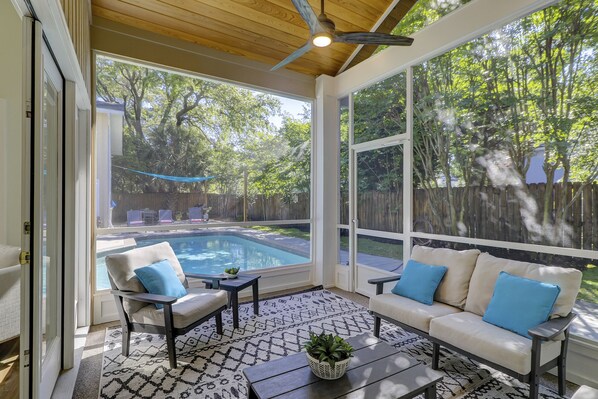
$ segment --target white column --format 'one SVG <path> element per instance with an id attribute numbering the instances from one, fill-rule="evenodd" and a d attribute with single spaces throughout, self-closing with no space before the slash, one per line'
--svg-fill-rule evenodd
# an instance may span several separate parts
<path id="1" fill-rule="evenodd" d="M 339 104 L 335 94 L 334 78 L 323 75 L 316 79 L 316 101 L 314 109 L 314 137 L 312 170 L 313 188 L 314 189 L 312 210 L 314 254 L 315 270 L 313 280 L 314 284 L 321 284 L 325 287 L 334 286 L 337 257 L 335 242 L 337 235 L 336 229 L 338 206 L 338 142 L 339 120 Z"/>

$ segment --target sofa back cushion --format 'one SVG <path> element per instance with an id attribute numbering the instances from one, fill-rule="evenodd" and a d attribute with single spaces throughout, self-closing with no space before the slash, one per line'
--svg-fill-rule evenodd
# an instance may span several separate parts
<path id="1" fill-rule="evenodd" d="M 415 245 L 413 249 L 411 259 L 428 265 L 448 267 L 446 273 L 438 288 L 435 293 L 434 300 L 463 309 L 467 298 L 470 280 L 480 251 L 476 249 L 459 251 L 443 248 L 433 248 Z"/>
<path id="2" fill-rule="evenodd" d="M 501 271 L 514 275 L 547 283 L 558 285 L 561 290 L 551 313 L 551 317 L 560 316 L 564 317 L 572 311 L 581 283 L 582 273 L 575 269 L 544 265 L 498 258 L 484 252 L 478 258 L 470 283 L 465 310 L 483 316 L 491 299 L 498 276 Z"/>
<path id="3" fill-rule="evenodd" d="M 115 254 L 106 256 L 106 265 L 111 278 L 118 290 L 138 292 L 147 292 L 135 273 L 135 269 L 139 268 L 167 259 L 174 270 L 178 278 L 183 285 L 187 288 L 187 282 L 182 268 L 168 241 L 157 244 L 145 247 L 137 248 L 119 254 Z M 129 315 L 147 305 L 147 303 L 124 299 L 124 309 Z"/>

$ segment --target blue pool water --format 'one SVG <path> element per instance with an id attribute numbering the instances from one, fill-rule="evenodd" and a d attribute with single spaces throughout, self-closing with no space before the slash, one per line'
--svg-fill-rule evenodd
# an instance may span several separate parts
<path id="1" fill-rule="evenodd" d="M 260 243 L 235 235 L 227 235 L 196 235 L 162 238 L 142 239 L 137 239 L 137 247 L 143 247 L 166 241 L 171 245 L 184 270 L 190 272 L 212 274 L 221 274 L 226 268 L 238 267 L 242 270 L 249 270 L 262 269 L 272 267 L 306 263 L 310 262 L 308 258 Z M 106 268 L 105 257 L 108 253 L 98 255 L 96 263 L 96 289 L 110 289 Z"/>

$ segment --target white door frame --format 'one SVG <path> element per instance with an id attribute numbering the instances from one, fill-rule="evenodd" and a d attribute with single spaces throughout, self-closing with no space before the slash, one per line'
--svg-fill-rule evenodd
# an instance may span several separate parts
<path id="1" fill-rule="evenodd" d="M 62 319 L 61 314 L 63 306 L 62 289 L 62 230 L 63 141 L 64 111 L 63 106 L 64 84 L 62 76 L 43 40 L 42 24 L 30 18 L 25 18 L 24 28 L 26 77 L 24 87 L 26 118 L 24 122 L 23 148 L 22 195 L 22 218 L 24 222 L 30 222 L 30 231 L 24 228 L 22 243 L 22 304 L 21 330 L 20 397 L 49 398 L 52 392 L 62 366 Z M 56 148 L 56 202 L 53 211 L 57 216 L 52 224 L 50 219 L 44 221 L 42 209 L 43 150 L 42 136 L 44 128 L 44 119 L 43 110 L 45 75 L 52 84 L 58 93 L 56 106 L 58 137 L 54 137 Z M 56 338 L 49 342 L 42 360 L 42 343 L 44 326 L 42 324 L 43 277 L 42 273 L 43 257 L 42 247 L 44 222 L 57 230 L 51 233 L 57 237 L 55 257 L 50 260 L 58 266 L 58 272 L 50 278 L 55 281 L 56 308 L 51 318 L 56 320 Z"/>
<path id="2" fill-rule="evenodd" d="M 349 161 L 350 165 L 349 179 L 350 203 L 349 209 L 350 217 L 349 240 L 349 256 L 350 282 L 352 291 L 363 295 L 370 296 L 374 293 L 374 287 L 359 281 L 363 278 L 367 279 L 394 275 L 395 273 L 377 269 L 357 263 L 357 256 L 358 252 L 357 245 L 357 239 L 358 235 L 363 235 L 396 240 L 400 240 L 405 243 L 407 236 L 403 233 L 380 231 L 360 228 L 357 216 L 357 205 L 358 193 L 356 181 L 357 181 L 358 166 L 357 159 L 358 154 L 369 151 L 397 146 L 401 146 L 403 150 L 403 172 L 404 172 L 407 154 L 405 152 L 407 140 L 407 134 L 400 134 L 367 142 L 350 145 L 350 157 Z M 350 142 L 353 143 L 353 130 L 351 127 L 350 132 Z M 406 249 L 404 244 L 403 260 L 406 255 Z M 354 109 L 351 105 L 350 110 Z M 405 186 L 402 191 L 405 192 Z"/>

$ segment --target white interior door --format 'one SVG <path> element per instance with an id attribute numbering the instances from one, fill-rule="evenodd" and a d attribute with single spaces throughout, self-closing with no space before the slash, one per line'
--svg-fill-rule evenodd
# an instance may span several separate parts
<path id="1" fill-rule="evenodd" d="M 24 171 L 23 175 L 24 221 L 30 223 L 30 233 L 24 236 L 23 251 L 29 252 L 29 263 L 23 266 L 23 299 L 27 313 L 22 325 L 26 342 L 22 347 L 23 368 L 28 368 L 27 386 L 22 385 L 22 397 L 50 398 L 61 367 L 62 326 L 63 220 L 63 126 L 64 121 L 63 98 L 63 80 L 49 50 L 43 42 L 41 23 L 30 21 L 26 39 L 33 45 L 28 65 L 31 69 L 32 81 L 27 83 L 32 89 L 27 100 L 29 137 L 24 138 Z"/>
<path id="2" fill-rule="evenodd" d="M 50 397 L 61 367 L 62 325 L 62 281 L 63 263 L 62 258 L 63 214 L 63 125 L 64 121 L 63 98 L 63 79 L 47 47 L 44 45 L 42 56 L 44 69 L 43 74 L 42 120 L 41 130 L 35 133 L 34 141 L 35 157 L 34 164 L 35 170 L 34 185 L 34 237 L 33 260 L 40 266 L 34 269 L 34 304 L 39 312 L 34 312 L 36 319 L 33 324 L 34 335 L 38 333 L 41 368 L 40 398 Z"/>
<path id="3" fill-rule="evenodd" d="M 384 140 L 368 143 L 362 143 L 352 146 L 351 198 L 351 221 L 350 238 L 352 242 L 351 261 L 354 279 L 354 287 L 356 292 L 369 296 L 375 294 L 375 287 L 367 283 L 368 279 L 391 275 L 399 272 L 403 263 L 403 179 L 403 143 L 395 138 L 389 138 Z"/>

